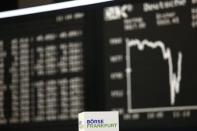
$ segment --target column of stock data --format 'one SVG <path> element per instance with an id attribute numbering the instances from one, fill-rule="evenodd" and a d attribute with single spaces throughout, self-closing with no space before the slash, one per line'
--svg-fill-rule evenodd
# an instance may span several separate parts
<path id="1" fill-rule="evenodd" d="M 37 22 L 35 18 L 30 21 L 18 22 L 17 19 L 15 24 L 11 23 L 1 28 L 6 31 L 0 35 L 0 80 L 0 123 L 4 124 L 8 123 L 13 124 L 35 122 L 60 121 L 63 120 L 73 120 L 77 118 L 77 114 L 84 109 L 84 77 L 84 73 L 83 36 L 84 33 L 83 28 L 84 13 L 77 12 L 75 13 L 59 13 L 48 16 L 42 15 L 36 19 L 41 22 Z"/>

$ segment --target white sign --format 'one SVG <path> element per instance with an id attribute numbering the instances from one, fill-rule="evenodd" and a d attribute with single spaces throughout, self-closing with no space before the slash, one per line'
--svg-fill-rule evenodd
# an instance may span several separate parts
<path id="1" fill-rule="evenodd" d="M 79 114 L 78 117 L 78 121 L 79 131 L 119 131 L 119 116 L 117 111 L 109 111 L 107 112 L 84 112 Z"/>

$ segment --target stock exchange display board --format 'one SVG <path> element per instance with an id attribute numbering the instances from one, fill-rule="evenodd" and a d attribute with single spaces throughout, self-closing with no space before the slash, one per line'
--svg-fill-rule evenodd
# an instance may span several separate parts
<path id="1" fill-rule="evenodd" d="M 105 55 L 106 83 L 106 89 L 108 93 L 107 102 L 107 109 L 119 110 L 122 119 L 128 126 L 135 125 L 137 126 L 142 125 L 152 126 L 152 124 L 159 126 L 176 126 L 195 125 L 197 113 L 196 89 L 197 85 L 195 74 L 197 73 L 196 67 L 197 63 L 195 59 L 196 55 L 195 51 L 197 39 L 196 35 L 197 31 L 197 1 L 193 0 L 189 1 L 185 0 L 169 0 L 165 1 L 158 1 L 135 3 L 127 2 L 104 8 L 104 14 L 103 18 L 104 24 Z"/>
<path id="2" fill-rule="evenodd" d="M 84 60 L 83 51 L 84 42 L 83 38 L 84 30 L 84 12 L 71 12 L 65 13 L 61 11 L 56 13 L 42 14 L 22 17 L 11 20 L 7 19 L 2 23 L 0 28 L 4 31 L 0 35 L 1 38 L 0 43 L 0 48 L 1 52 L 0 57 L 1 64 L 0 73 L 1 74 L 0 81 L 1 86 L 0 93 L 0 124 L 7 124 L 5 123 L 13 124 L 35 122 L 40 122 L 66 120 L 73 120 L 77 119 L 77 114 L 83 110 L 84 110 L 84 95 L 83 91 L 84 85 Z"/>
<path id="3" fill-rule="evenodd" d="M 182 128 L 187 129 L 192 128 L 196 129 L 197 111 L 197 83 L 195 75 L 197 71 L 196 51 L 195 51 L 197 39 L 196 35 L 197 31 L 197 0 L 169 0 L 137 1 L 124 0 L 120 1 L 100 0 L 91 2 L 79 0 L 13 11 L 0 13 L 0 122 L 0 129 L 4 129 L 25 130 L 60 130 L 73 131 L 77 130 L 77 114 L 83 111 L 119 111 L 120 121 L 120 130 L 125 131 L 129 131 L 133 129 L 168 128 Z"/>

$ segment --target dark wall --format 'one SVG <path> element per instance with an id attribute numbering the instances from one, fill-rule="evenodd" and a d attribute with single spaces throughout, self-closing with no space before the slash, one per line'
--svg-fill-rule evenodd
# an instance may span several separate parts
<path id="1" fill-rule="evenodd" d="M 44 5 L 54 3 L 54 0 L 18 0 L 18 8 L 23 8 L 36 6 L 40 5 Z"/>
<path id="2" fill-rule="evenodd" d="M 68 1 L 72 1 L 70 0 L 54 0 L 54 2 L 59 2 Z"/>
<path id="3" fill-rule="evenodd" d="M 72 1 L 70 0 L 12 0 L 8 1 L 2 1 L 0 4 L 0 11 L 4 11 L 11 10 L 19 8 L 23 8 L 35 6 L 47 4 L 58 2 L 68 1 Z"/>
<path id="4" fill-rule="evenodd" d="M 2 1 L 0 4 L 0 11 L 5 11 L 15 9 L 18 7 L 17 4 L 17 0 L 11 0 L 9 1 Z"/>

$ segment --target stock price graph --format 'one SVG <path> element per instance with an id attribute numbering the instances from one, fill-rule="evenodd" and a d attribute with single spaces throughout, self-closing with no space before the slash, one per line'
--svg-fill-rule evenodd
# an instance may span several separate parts
<path id="1" fill-rule="evenodd" d="M 196 90 L 197 84 L 195 74 L 197 71 L 195 68 L 197 64 L 195 58 L 197 55 L 195 50 L 197 39 L 195 35 L 196 33 L 195 19 L 194 19 L 196 4 L 191 2 L 186 1 L 181 4 L 174 7 L 167 7 L 155 10 L 151 8 L 153 4 L 157 5 L 159 2 L 165 4 L 165 2 L 160 1 L 155 3 L 151 2 L 134 4 L 128 2 L 105 8 L 104 13 L 104 23 L 106 55 L 105 58 L 105 69 L 107 78 L 105 83 L 108 94 L 107 99 L 107 108 L 111 110 L 118 110 L 125 125 L 129 126 L 142 125 L 150 126 L 154 124 L 159 126 L 167 124 L 173 126 L 177 126 L 183 123 L 182 126 L 189 125 L 195 125 L 197 106 L 196 98 L 197 88 Z M 146 10 L 148 5 L 150 10 Z M 167 122 L 171 120 L 171 124 Z"/>
<path id="2" fill-rule="evenodd" d="M 175 104 L 175 100 L 176 96 L 180 91 L 181 74 L 182 58 L 182 54 L 180 51 L 178 55 L 177 69 L 177 73 L 174 73 L 173 69 L 172 54 L 170 49 L 165 47 L 165 46 L 162 41 L 152 42 L 145 40 L 141 42 L 138 40 L 132 40 L 126 39 L 126 49 L 127 65 L 126 71 L 127 77 L 127 82 L 128 102 L 128 111 L 133 112 L 131 103 L 132 105 L 131 88 L 131 83 L 132 79 L 131 77 L 132 73 L 131 62 L 131 55 L 130 48 L 137 46 L 138 50 L 143 51 L 147 47 L 154 49 L 159 48 L 161 49 L 163 59 L 167 61 L 169 70 L 169 76 L 170 94 L 170 104 L 173 105 Z M 165 110 L 171 110 L 168 108 L 162 108 Z M 149 110 L 154 110 L 154 108 Z M 162 110 L 160 107 L 159 110 Z"/>

